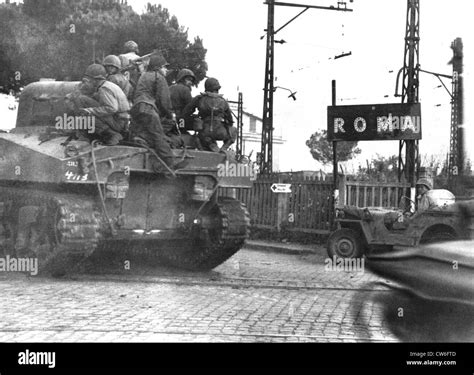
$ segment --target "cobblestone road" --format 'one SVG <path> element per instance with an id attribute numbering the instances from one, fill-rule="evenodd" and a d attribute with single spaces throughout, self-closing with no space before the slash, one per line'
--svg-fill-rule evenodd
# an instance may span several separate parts
<path id="1" fill-rule="evenodd" d="M 124 258 L 104 260 L 99 265 L 89 266 L 87 272 L 77 273 L 66 279 L 50 279 L 17 274 L 0 274 L 1 293 L 0 298 L 0 341 L 5 342 L 338 342 L 399 341 L 401 337 L 393 334 L 401 299 L 393 300 L 395 292 L 379 282 L 377 277 L 369 273 L 325 272 L 323 254 L 295 255 L 264 252 L 244 249 L 212 272 L 197 274 L 140 264 Z"/>

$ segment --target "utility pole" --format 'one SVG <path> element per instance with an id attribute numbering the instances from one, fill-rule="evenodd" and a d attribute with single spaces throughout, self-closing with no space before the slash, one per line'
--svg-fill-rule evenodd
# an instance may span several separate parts
<path id="1" fill-rule="evenodd" d="M 243 157 L 243 92 L 238 92 L 238 101 L 232 101 L 228 100 L 228 103 L 237 105 L 237 115 L 232 111 L 233 116 L 237 119 L 237 124 L 236 128 L 237 130 L 236 149 L 236 154 L 238 158 Z"/>
<path id="2" fill-rule="evenodd" d="M 274 65 L 275 59 L 274 55 L 275 35 L 284 28 L 309 9 L 315 9 L 352 12 L 352 9 L 348 9 L 345 1 L 338 1 L 337 7 L 333 6 L 330 7 L 279 2 L 272 0 L 268 0 L 264 3 L 268 5 L 268 16 L 266 34 L 267 39 L 266 48 L 266 58 L 265 75 L 264 98 L 262 124 L 262 135 L 260 161 L 260 174 L 268 174 L 272 172 L 273 168 L 272 162 L 273 158 L 273 95 L 275 90 L 274 83 Z M 274 21 L 275 15 L 275 6 L 280 6 L 304 8 L 301 12 L 294 17 L 277 30 L 275 31 Z"/>
<path id="3" fill-rule="evenodd" d="M 237 136 L 236 149 L 236 153 L 240 158 L 243 154 L 243 94 L 240 92 L 238 95 L 238 103 L 237 128 L 238 131 Z"/>
<path id="4" fill-rule="evenodd" d="M 275 4 L 274 0 L 267 0 L 268 8 L 267 36 L 266 57 L 265 75 L 264 98 L 262 123 L 262 141 L 261 139 L 260 174 L 266 174 L 271 173 L 273 169 L 272 163 L 273 155 L 273 104 L 274 82 L 274 38 L 275 34 L 274 29 L 274 16 Z"/>
<path id="5" fill-rule="evenodd" d="M 452 43 L 451 47 L 453 50 L 453 58 L 451 62 L 453 66 L 452 93 L 451 110 L 450 148 L 448 171 L 448 175 L 450 182 L 453 178 L 453 176 L 462 175 L 464 174 L 465 165 L 464 156 L 464 144 L 463 113 L 463 79 L 462 75 L 463 71 L 463 44 L 461 38 L 456 38 Z"/>
<path id="6" fill-rule="evenodd" d="M 419 99 L 419 52 L 420 30 L 420 0 L 408 0 L 407 5 L 407 17 L 405 41 L 404 59 L 402 89 L 402 103 L 418 103 Z M 398 175 L 400 181 L 403 175 L 412 187 L 412 197 L 413 199 L 416 180 L 416 168 L 419 152 L 419 144 L 418 140 L 401 140 L 399 146 L 399 152 Z M 403 160 L 403 151 L 405 151 L 405 160 Z"/>

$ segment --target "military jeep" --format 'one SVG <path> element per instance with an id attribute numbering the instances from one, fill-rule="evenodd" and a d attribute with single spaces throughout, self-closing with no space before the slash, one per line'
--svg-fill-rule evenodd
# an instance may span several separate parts
<path id="1" fill-rule="evenodd" d="M 329 257 L 358 258 L 376 251 L 390 251 L 395 246 L 405 246 L 414 247 L 422 243 L 429 243 L 449 241 L 459 239 L 470 238 L 469 225 L 466 221 L 466 217 L 463 213 L 474 201 L 462 202 L 455 202 L 453 195 L 445 190 L 431 190 L 430 193 L 436 202 L 436 207 L 419 213 L 413 214 L 407 206 L 411 206 L 409 198 L 403 197 L 401 207 L 394 208 L 342 206 L 336 207 L 336 222 L 337 228 L 329 237 L 327 247 Z"/>

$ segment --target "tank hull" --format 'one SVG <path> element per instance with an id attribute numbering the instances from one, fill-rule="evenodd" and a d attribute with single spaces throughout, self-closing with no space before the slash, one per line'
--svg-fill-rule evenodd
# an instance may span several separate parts
<path id="1" fill-rule="evenodd" d="M 172 172 L 164 168 L 154 152 L 145 146 L 126 142 L 116 146 L 107 146 L 78 139 L 75 132 L 57 131 L 54 119 L 65 114 L 64 96 L 73 91 L 77 85 L 73 83 L 39 82 L 26 87 L 20 99 L 17 127 L 9 133 L 0 133 L 0 218 L 3 226 L 1 248 L 5 254 L 17 255 L 28 254 L 39 257 L 46 271 L 50 265 L 64 264 L 56 260 L 70 255 L 86 257 L 94 252 L 101 244 L 122 242 L 131 244 L 146 242 L 146 252 L 176 266 L 191 269 L 208 269 L 218 265 L 242 247 L 248 235 L 250 224 L 248 213 L 244 205 L 233 199 L 219 197 L 219 188 L 251 188 L 253 176 L 226 172 L 243 170 L 229 153 L 216 153 L 184 148 L 173 150 L 175 159 L 188 161 L 185 168 Z"/>

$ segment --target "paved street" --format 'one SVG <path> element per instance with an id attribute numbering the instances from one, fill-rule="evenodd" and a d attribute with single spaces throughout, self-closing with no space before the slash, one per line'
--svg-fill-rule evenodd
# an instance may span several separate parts
<path id="1" fill-rule="evenodd" d="M 367 271 L 363 273 L 326 271 L 324 261 L 325 255 L 322 248 L 313 254 L 286 254 L 245 249 L 211 272 L 199 274 L 130 262 L 129 270 L 127 259 L 106 259 L 88 266 L 86 270 L 65 279 L 51 279 L 11 273 L 0 273 L 0 283 L 2 290 L 0 297 L 0 341 L 6 342 L 323 342 L 410 341 L 410 337 L 402 335 L 410 316 L 410 306 L 406 297 L 394 298 L 398 293 L 378 282 L 378 278 Z M 398 316 L 400 307 L 404 309 L 404 316 Z M 411 327 L 409 332 L 417 332 Z"/>

